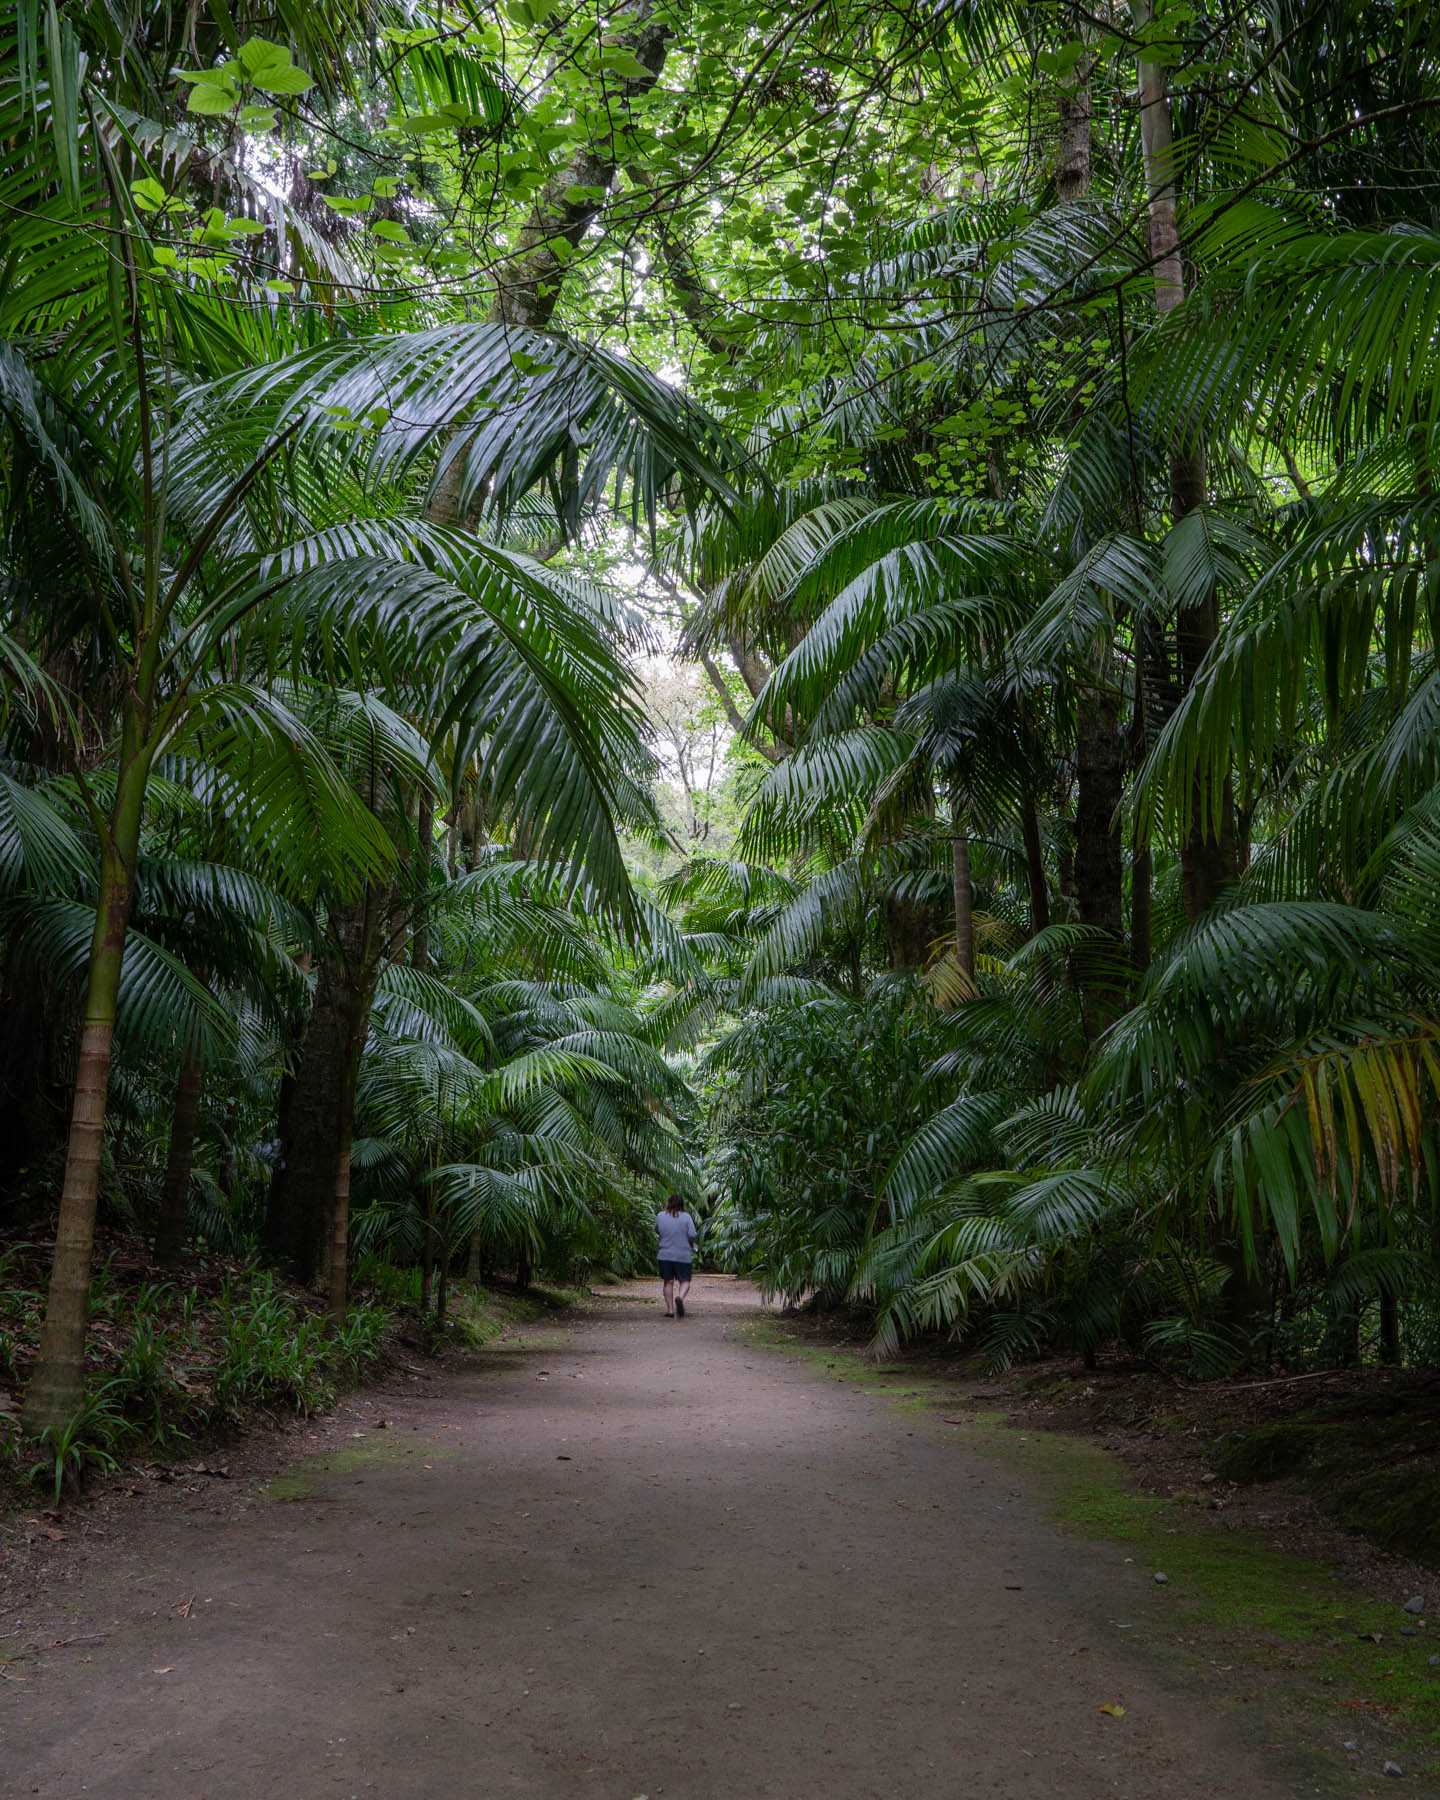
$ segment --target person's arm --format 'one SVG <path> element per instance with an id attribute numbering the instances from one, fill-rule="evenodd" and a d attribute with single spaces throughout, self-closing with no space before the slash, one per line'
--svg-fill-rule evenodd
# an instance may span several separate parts
<path id="1" fill-rule="evenodd" d="M 688 1234 L 690 1247 L 693 1252 L 697 1245 L 698 1241 L 696 1226 L 692 1216 L 687 1213 L 686 1216 L 688 1224 Z"/>

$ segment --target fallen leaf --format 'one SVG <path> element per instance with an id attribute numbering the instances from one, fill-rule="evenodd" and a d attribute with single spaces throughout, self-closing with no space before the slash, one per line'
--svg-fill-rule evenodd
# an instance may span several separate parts
<path id="1" fill-rule="evenodd" d="M 153 1669 L 152 1672 L 157 1675 L 162 1675 L 174 1672 L 174 1665 Z"/>
<path id="2" fill-rule="evenodd" d="M 1104 1714 L 1117 1718 L 1124 1716 L 1126 1710 L 1123 1705 L 1108 1703 L 1100 1705 L 1099 1710 Z"/>
<path id="3" fill-rule="evenodd" d="M 461 1597 L 469 1597 L 473 1594 L 473 1589 L 466 1589 L 461 1591 Z"/>

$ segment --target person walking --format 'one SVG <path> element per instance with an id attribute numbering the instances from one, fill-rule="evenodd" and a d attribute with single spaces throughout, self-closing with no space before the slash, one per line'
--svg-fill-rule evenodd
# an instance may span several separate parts
<path id="1" fill-rule="evenodd" d="M 685 1317 L 685 1299 L 691 1286 L 694 1248 L 697 1237 L 695 1224 L 680 1195 L 671 1193 L 664 1208 L 656 1217 L 659 1269 L 667 1318 Z"/>

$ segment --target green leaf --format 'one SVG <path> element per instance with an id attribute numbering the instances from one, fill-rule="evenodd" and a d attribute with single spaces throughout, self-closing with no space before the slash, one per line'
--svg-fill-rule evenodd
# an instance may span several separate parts
<path id="1" fill-rule="evenodd" d="M 255 79 L 254 85 L 262 91 L 273 95 L 296 95 L 308 91 L 314 84 L 313 79 L 303 71 L 290 64 L 282 68 L 267 69 L 264 75 Z"/>
<path id="2" fill-rule="evenodd" d="M 646 67 L 631 51 L 608 49 L 601 52 L 600 65 L 603 71 L 628 79 L 649 81 L 655 78 L 654 72 Z"/>
<path id="3" fill-rule="evenodd" d="M 220 116 L 231 112 L 237 104 L 237 95 L 229 88 L 206 83 L 193 86 L 187 100 L 187 111 L 204 116 Z"/>

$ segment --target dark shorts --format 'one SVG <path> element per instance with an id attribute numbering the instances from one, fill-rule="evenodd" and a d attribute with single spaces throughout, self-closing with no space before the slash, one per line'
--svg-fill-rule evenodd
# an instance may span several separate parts
<path id="1" fill-rule="evenodd" d="M 690 1261 L 683 1262 L 661 1259 L 658 1264 L 661 1281 L 691 1281 L 693 1265 Z"/>

